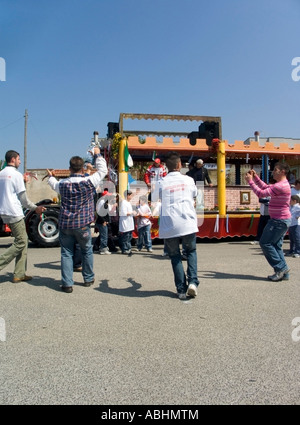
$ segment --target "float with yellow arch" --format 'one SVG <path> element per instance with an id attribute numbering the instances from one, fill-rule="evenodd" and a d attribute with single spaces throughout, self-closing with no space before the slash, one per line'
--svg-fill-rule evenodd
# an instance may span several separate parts
<path id="1" fill-rule="evenodd" d="M 270 142 L 262 146 L 257 139 L 246 144 L 242 141 L 236 141 L 232 143 L 222 139 L 221 117 L 178 115 L 140 114 L 129 114 L 121 113 L 119 123 L 119 134 L 118 171 L 119 175 L 118 184 L 118 192 L 121 197 L 125 190 L 129 188 L 128 175 L 131 171 L 126 168 L 124 150 L 128 150 L 134 162 L 138 161 L 150 164 L 153 160 L 153 153 L 163 161 L 167 151 L 177 151 L 180 155 L 183 163 L 187 163 L 191 156 L 200 157 L 215 168 L 215 183 L 212 187 L 204 186 L 204 204 L 202 209 L 197 209 L 199 227 L 197 238 L 215 238 L 219 239 L 229 237 L 256 236 L 260 213 L 259 209 L 260 205 L 256 195 L 252 193 L 248 185 L 243 183 L 243 173 L 252 168 L 260 169 L 262 177 L 265 181 L 268 180 L 270 164 L 273 161 L 285 161 L 299 167 L 300 146 L 296 145 L 291 149 L 285 142 L 277 146 Z M 195 137 L 192 143 L 188 132 L 163 131 L 125 130 L 124 123 L 125 119 L 154 120 L 218 122 L 219 132 L 219 138 L 214 138 L 210 146 L 205 139 Z M 159 217 L 152 217 L 152 238 L 158 238 Z M 234 168 L 234 184 L 228 184 L 227 167 Z M 136 231 L 132 236 L 137 237 Z"/>

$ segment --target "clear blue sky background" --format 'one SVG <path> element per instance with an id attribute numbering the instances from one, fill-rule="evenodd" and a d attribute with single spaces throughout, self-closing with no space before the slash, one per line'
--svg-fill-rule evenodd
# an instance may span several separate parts
<path id="1" fill-rule="evenodd" d="M 95 129 L 105 138 L 109 121 L 118 121 L 120 112 L 222 116 L 223 138 L 231 141 L 244 140 L 259 130 L 262 137 L 283 137 L 300 138 L 300 83 L 292 80 L 292 58 L 300 56 L 300 0 L 42 0 L 0 0 L 0 56 L 6 60 L 6 81 L 0 81 L 0 159 L 8 149 L 17 149 L 24 161 L 24 111 L 28 109 L 27 168 L 67 168 L 71 155 L 85 155 Z M 134 121 L 125 126 L 132 129 L 154 129 L 156 121 Z M 193 123 L 176 125 L 176 131 L 196 131 L 199 124 Z M 161 121 L 156 128 L 169 130 L 168 124 Z"/>

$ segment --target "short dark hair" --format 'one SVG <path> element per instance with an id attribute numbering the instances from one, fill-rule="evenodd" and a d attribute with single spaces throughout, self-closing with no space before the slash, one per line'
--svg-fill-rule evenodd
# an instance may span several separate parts
<path id="1" fill-rule="evenodd" d="M 292 195 L 291 198 L 291 200 L 293 200 L 297 202 L 298 203 L 300 203 L 300 197 L 297 195 Z"/>
<path id="2" fill-rule="evenodd" d="M 7 151 L 5 155 L 5 159 L 6 163 L 10 163 L 13 158 L 16 158 L 21 155 L 20 154 L 14 150 L 11 150 Z"/>
<path id="3" fill-rule="evenodd" d="M 168 153 L 166 159 L 166 165 L 168 169 L 169 172 L 171 172 L 177 169 L 177 166 L 178 164 L 181 160 L 180 156 L 177 152 L 173 151 L 172 151 Z"/>
<path id="4" fill-rule="evenodd" d="M 280 171 L 284 171 L 286 176 L 287 175 L 288 175 L 290 171 L 290 168 L 288 164 L 287 163 L 277 162 L 276 164 L 275 162 L 274 168 L 275 170 L 275 167 L 279 168 Z"/>
<path id="5" fill-rule="evenodd" d="M 70 169 L 76 173 L 82 170 L 84 166 L 84 162 L 82 158 L 78 156 L 74 156 L 70 159 L 69 166 L 70 164 Z"/>
<path id="6" fill-rule="evenodd" d="M 124 196 L 127 197 L 127 196 L 132 194 L 132 191 L 128 190 L 125 190 L 124 192 Z"/>
<path id="7" fill-rule="evenodd" d="M 295 181 L 295 185 L 300 184 L 300 179 L 296 179 Z"/>

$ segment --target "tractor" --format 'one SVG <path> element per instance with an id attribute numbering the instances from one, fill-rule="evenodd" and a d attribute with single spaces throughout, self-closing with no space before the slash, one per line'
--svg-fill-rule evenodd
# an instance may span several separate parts
<path id="1" fill-rule="evenodd" d="M 28 237 L 31 242 L 38 247 L 54 247 L 59 246 L 59 233 L 58 228 L 59 206 L 58 204 L 54 204 L 52 200 L 48 199 L 45 199 L 37 203 L 37 205 L 44 205 L 47 209 L 43 214 L 39 215 L 33 211 L 27 210 L 24 211 L 25 221 Z M 8 236 L 12 233 L 8 225 L 4 224 L 0 217 L 0 235 Z"/>

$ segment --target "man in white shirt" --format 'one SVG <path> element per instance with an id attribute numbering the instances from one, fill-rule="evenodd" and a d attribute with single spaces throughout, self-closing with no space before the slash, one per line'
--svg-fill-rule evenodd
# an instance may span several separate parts
<path id="1" fill-rule="evenodd" d="M 38 206 L 33 203 L 27 198 L 23 175 L 18 170 L 21 162 L 19 153 L 13 150 L 8 150 L 5 155 L 6 167 L 0 173 L 0 214 L 4 223 L 8 224 L 11 230 L 14 240 L 13 244 L 0 255 L 0 271 L 15 259 L 15 265 L 12 282 L 30 281 L 32 277 L 26 275 L 28 239 L 24 218 L 24 214 L 23 209 L 27 209 L 34 210 L 38 215 L 47 209 L 42 206 Z"/>
<path id="2" fill-rule="evenodd" d="M 197 296 L 197 288 L 199 284 L 197 276 L 197 266 L 196 233 L 198 232 L 197 217 L 194 205 L 194 200 L 197 195 L 197 188 L 193 178 L 186 175 L 181 174 L 180 170 L 182 166 L 180 157 L 177 152 L 170 152 L 167 157 L 166 164 L 168 171 L 167 176 L 157 183 L 155 190 L 151 197 L 153 201 L 161 200 L 161 212 L 159 228 L 159 237 L 164 239 L 166 249 L 171 260 L 178 297 L 182 300 L 186 299 L 186 294 L 193 297 Z M 180 250 L 180 241 L 182 241 L 182 245 L 187 257 L 187 276 L 185 273 L 182 262 L 182 258 Z"/>

